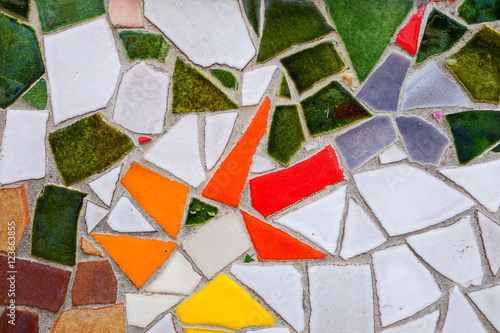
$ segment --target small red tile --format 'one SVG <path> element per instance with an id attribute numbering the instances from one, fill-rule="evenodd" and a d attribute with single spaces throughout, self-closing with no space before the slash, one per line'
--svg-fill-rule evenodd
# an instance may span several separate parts
<path id="1" fill-rule="evenodd" d="M 418 42 L 420 30 L 422 19 L 424 15 L 426 3 L 419 5 L 417 13 L 413 15 L 407 25 L 402 28 L 399 32 L 396 41 L 396 43 L 400 45 L 413 56 L 416 54 L 418 46 Z"/>
<path id="2" fill-rule="evenodd" d="M 152 140 L 151 138 L 147 137 L 140 137 L 139 136 L 138 141 L 140 144 L 148 142 Z"/>

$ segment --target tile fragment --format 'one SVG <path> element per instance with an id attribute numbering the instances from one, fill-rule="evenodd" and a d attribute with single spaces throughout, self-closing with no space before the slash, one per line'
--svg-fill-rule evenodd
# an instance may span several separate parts
<path id="1" fill-rule="evenodd" d="M 78 0 L 77 2 L 68 0 L 36 0 L 36 3 L 40 20 L 41 28 L 43 33 L 47 33 L 88 20 L 92 19 L 106 13 L 103 0 Z"/>
<path id="2" fill-rule="evenodd" d="M 274 73 L 277 69 L 277 65 L 270 66 L 262 67 L 249 71 L 245 71 L 243 75 L 242 94 L 242 105 L 245 106 L 255 105 L 259 103 L 270 83 Z"/>
<path id="3" fill-rule="evenodd" d="M 44 178 L 46 174 L 46 147 L 45 140 L 48 116 L 48 112 L 42 111 L 32 111 L 6 110 L 6 121 L 3 129 L 2 142 L 0 149 L 0 184 L 7 184 L 25 180 Z"/>
<path id="4" fill-rule="evenodd" d="M 85 217 L 86 227 L 87 233 L 90 233 L 101 220 L 108 214 L 109 210 L 96 204 L 91 201 L 87 201 L 85 212 Z"/>
<path id="5" fill-rule="evenodd" d="M 254 262 L 255 261 L 252 257 L 251 255 L 247 254 L 246 253 L 244 260 L 245 264 L 246 263 Z"/>
<path id="6" fill-rule="evenodd" d="M 127 323 L 129 325 L 141 327 L 145 327 L 154 320 L 157 316 L 171 308 L 181 300 L 182 296 L 166 295 L 152 295 L 132 294 L 128 293 L 125 296 Z"/>
<path id="7" fill-rule="evenodd" d="M 205 119 L 205 165 L 207 170 L 211 170 L 216 164 L 222 155 L 231 136 L 238 113 L 236 112 L 229 112 L 206 116 Z"/>
<path id="8" fill-rule="evenodd" d="M 500 3 L 496 0 L 465 0 L 458 8 L 459 15 L 463 20 L 469 24 L 488 22 L 498 20 L 500 19 Z"/>
<path id="9" fill-rule="evenodd" d="M 94 256 L 104 257 L 104 256 L 101 251 L 94 246 L 88 239 L 82 236 L 81 237 L 80 246 L 83 253 Z"/>
<path id="10" fill-rule="evenodd" d="M 175 308 L 175 310 L 181 322 L 190 325 L 212 325 L 237 330 L 250 326 L 266 326 L 271 325 L 275 322 L 275 318 L 258 302 L 248 293 L 235 282 L 226 275 L 222 273 L 215 278 L 199 291 Z M 214 303 L 214 298 L 218 301 Z"/>
<path id="11" fill-rule="evenodd" d="M 141 28 L 144 26 L 142 17 L 140 1 L 136 0 L 110 0 L 109 2 L 108 11 L 111 23 L 116 28 Z"/>
<path id="12" fill-rule="evenodd" d="M 217 215 L 219 211 L 218 207 L 213 206 L 193 197 L 190 203 L 187 212 L 187 214 L 184 225 L 196 225 L 205 224 Z"/>
<path id="13" fill-rule="evenodd" d="M 89 261 L 79 262 L 76 272 L 75 278 L 72 289 L 72 306 L 95 304 L 115 303 L 117 299 L 117 280 L 111 265 L 108 260 L 99 260 L 97 261 Z"/>
<path id="14" fill-rule="evenodd" d="M 387 164 L 397 162 L 403 160 L 407 158 L 407 155 L 399 148 L 395 145 L 392 145 L 379 155 L 379 160 L 381 164 Z"/>
<path id="15" fill-rule="evenodd" d="M 122 196 L 111 211 L 107 220 L 107 223 L 112 230 L 120 232 L 154 232 L 156 231 L 132 203 L 129 198 Z"/>
<path id="16" fill-rule="evenodd" d="M 290 332 L 289 328 L 276 327 L 272 327 L 272 328 L 263 329 L 252 331 L 248 331 L 245 333 L 290 333 Z"/>
<path id="17" fill-rule="evenodd" d="M 427 4 L 423 3 L 418 6 L 417 13 L 413 14 L 408 23 L 399 31 L 396 39 L 396 43 L 400 45 L 404 49 L 411 55 L 414 56 L 417 52 L 420 30 L 422 21 Z"/>
<path id="18" fill-rule="evenodd" d="M 228 214 L 202 227 L 193 235 L 183 240 L 182 246 L 185 251 L 204 275 L 209 279 L 213 277 L 222 269 L 244 253 L 251 247 L 251 244 L 241 222 L 241 218 L 235 214 Z"/>
<path id="19" fill-rule="evenodd" d="M 440 122 L 442 120 L 443 114 L 442 116 L 442 111 L 438 110 L 436 111 L 435 112 L 434 110 L 433 115 L 438 122 Z"/>
<path id="20" fill-rule="evenodd" d="M 210 73 L 225 87 L 230 89 L 237 90 L 238 88 L 238 83 L 236 78 L 232 72 L 226 70 L 220 69 L 209 69 Z"/>
<path id="21" fill-rule="evenodd" d="M 341 81 L 345 82 L 348 87 L 352 89 L 351 90 L 353 89 L 353 74 L 349 73 L 342 74 Z"/>
<path id="22" fill-rule="evenodd" d="M 5 0 L 1 2 L 0 3 L 0 8 L 1 8 L 26 20 L 30 19 L 29 18 L 30 6 L 30 0 Z"/>
<path id="23" fill-rule="evenodd" d="M 173 321 L 172 313 L 168 313 L 149 329 L 145 332 L 148 333 L 177 333 L 177 329 L 176 331 Z"/>
<path id="24" fill-rule="evenodd" d="M 275 169 L 276 167 L 273 162 L 269 159 L 261 156 L 259 155 L 254 155 L 253 161 L 250 170 L 250 172 L 255 173 L 261 173 Z"/>
<path id="25" fill-rule="evenodd" d="M 139 144 L 146 143 L 146 142 L 150 142 L 152 139 L 148 137 L 139 137 L 138 140 Z"/>
<path id="26" fill-rule="evenodd" d="M 47 91 L 47 87 L 46 80 L 42 78 L 23 96 L 23 99 L 29 103 L 37 108 L 42 110 L 46 108 L 48 98 Z"/>
<path id="27" fill-rule="evenodd" d="M 339 166 L 337 157 L 334 150 L 330 144 L 321 151 L 305 160 L 294 165 L 288 168 L 257 177 L 250 180 L 250 192 L 252 205 L 258 212 L 267 217 L 313 194 L 322 190 L 327 186 L 336 184 L 344 179 L 343 169 Z M 298 189 L 297 184 L 302 184 Z"/>
<path id="28" fill-rule="evenodd" d="M 495 329 L 500 330 L 500 319 L 498 315 L 500 308 L 500 285 L 496 285 L 491 287 L 482 289 L 478 291 L 466 293 L 472 300 L 481 312 L 494 327 Z"/>
<path id="29" fill-rule="evenodd" d="M 184 332 L 187 333 L 234 333 L 234 331 L 221 330 L 203 329 L 197 328 L 193 328 L 183 327 Z"/>
<path id="30" fill-rule="evenodd" d="M 487 332 L 483 326 L 480 320 L 467 299 L 461 292 L 459 288 L 455 284 L 449 294 L 448 310 L 446 314 L 446 318 L 441 332 L 444 333 L 467 332 L 472 332 L 485 333 Z"/>
<path id="31" fill-rule="evenodd" d="M 116 187 L 121 171 L 123 164 L 116 167 L 103 174 L 94 180 L 88 183 L 89 186 L 96 195 L 109 207 L 113 198 Z"/>
<path id="32" fill-rule="evenodd" d="M 29 311 L 19 310 L 18 309 L 12 310 L 6 307 L 5 309 L 0 317 L 0 331 L 4 333 L 39 333 L 39 315 L 35 313 Z"/>
<path id="33" fill-rule="evenodd" d="M 110 306 L 98 308 L 78 308 L 62 311 L 51 329 L 51 333 L 88 333 L 90 327 L 95 332 L 120 333 L 126 333 L 125 307 L 123 302 Z"/>
<path id="34" fill-rule="evenodd" d="M 438 310 L 427 315 L 415 320 L 402 325 L 387 329 L 381 331 L 381 333 L 435 333 L 437 324 L 440 314 Z"/>
<path id="35" fill-rule="evenodd" d="M 284 73 L 282 73 L 281 78 L 280 84 L 278 89 L 276 93 L 277 96 L 289 99 L 291 99 L 291 95 L 290 91 L 289 86 L 285 77 Z"/>
<path id="36" fill-rule="evenodd" d="M 162 34 L 157 34 L 140 30 L 120 30 L 118 34 L 128 58 L 131 61 L 139 59 L 141 60 L 148 59 L 155 59 L 164 62 L 170 46 L 165 40 Z"/>
<path id="37" fill-rule="evenodd" d="M 253 29 L 257 35 L 259 38 L 260 36 L 260 13 L 261 1 L 259 0 L 242 0 L 243 6 L 248 20 Z"/>
<path id="38" fill-rule="evenodd" d="M 478 211 L 477 215 L 484 247 L 487 259 L 489 263 L 490 269 L 493 275 L 497 275 L 500 269 L 500 225 L 495 222 L 480 212 Z"/>
<path id="39" fill-rule="evenodd" d="M 17 187 L 0 189 L 0 252 L 8 253 L 16 250 L 26 230 L 31 222 L 30 212 L 29 207 L 26 187 L 26 183 L 24 183 Z"/>

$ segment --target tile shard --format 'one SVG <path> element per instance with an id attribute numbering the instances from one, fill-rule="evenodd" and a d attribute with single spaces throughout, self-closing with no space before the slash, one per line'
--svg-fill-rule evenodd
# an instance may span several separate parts
<path id="1" fill-rule="evenodd" d="M 108 214 L 109 210 L 100 206 L 96 204 L 91 201 L 87 201 L 85 212 L 85 217 L 86 227 L 87 233 L 90 233 L 104 217 Z"/>
<path id="2" fill-rule="evenodd" d="M 238 88 L 238 83 L 236 78 L 232 72 L 230 71 L 225 70 L 221 69 L 209 69 L 210 73 L 225 87 L 230 89 L 237 90 Z"/>
<path id="3" fill-rule="evenodd" d="M 0 331 L 4 333 L 39 333 L 39 317 L 38 313 L 16 309 L 12 312 L 7 306 L 0 317 Z M 13 322 L 13 318 L 15 318 Z"/>
<path id="4" fill-rule="evenodd" d="M 156 231 L 144 217 L 137 209 L 127 197 L 122 196 L 111 211 L 107 220 L 107 224 L 109 225 L 112 230 L 120 232 L 154 232 Z"/>
<path id="5" fill-rule="evenodd" d="M 258 174 L 259 173 L 261 173 L 272 170 L 276 168 L 275 164 L 269 159 L 261 156 L 259 155 L 254 155 L 253 161 L 251 167 L 250 172 Z"/>
<path id="6" fill-rule="evenodd" d="M 110 0 L 109 2 L 108 11 L 111 23 L 114 27 L 119 28 L 141 28 L 144 26 L 142 17 L 140 1 L 136 0 Z"/>
<path id="7" fill-rule="evenodd" d="M 89 186 L 96 195 L 109 207 L 113 198 L 116 187 L 121 171 L 123 164 L 122 164 L 103 174 L 94 180 L 88 183 Z"/>
<path id="8" fill-rule="evenodd" d="M 415 320 L 402 325 L 387 329 L 381 331 L 381 333 L 434 333 L 436 330 L 438 320 L 440 315 L 440 311 L 434 311 L 434 312 Z M 476 332 L 475 330 L 470 332 Z"/>
<path id="9" fill-rule="evenodd" d="M 495 222 L 480 212 L 478 211 L 477 215 L 484 247 L 491 271 L 494 276 L 497 275 L 500 269 L 500 225 Z"/>
<path id="10" fill-rule="evenodd" d="M 218 208 L 202 201 L 194 197 L 193 196 L 190 203 L 187 212 L 187 214 L 184 225 L 198 225 L 205 224 L 213 218 L 218 214 L 219 210 Z"/>
<path id="11" fill-rule="evenodd" d="M 108 260 L 100 260 L 98 261 L 89 261 L 79 262 L 76 272 L 75 278 L 72 289 L 72 306 L 95 304 L 115 303 L 117 299 L 117 280 L 111 265 Z"/>
<path id="12" fill-rule="evenodd" d="M 105 257 L 104 256 L 101 251 L 94 246 L 88 239 L 82 236 L 81 235 L 80 245 L 82 252 L 88 255 L 103 257 Z"/>
<path id="13" fill-rule="evenodd" d="M 242 105 L 245 106 L 255 105 L 259 103 L 261 99 L 268 87 L 275 72 L 277 68 L 277 65 L 272 65 L 258 68 L 250 71 L 245 71 L 243 75 L 242 94 Z"/>
<path id="14" fill-rule="evenodd" d="M 47 87 L 46 80 L 42 78 L 25 94 L 24 93 L 23 99 L 32 105 L 36 107 L 41 110 L 44 110 L 47 104 L 48 97 L 47 92 Z"/>
<path id="15" fill-rule="evenodd" d="M 258 37 L 260 37 L 260 13 L 261 1 L 259 0 L 243 0 L 242 2 L 247 18 Z"/>
<path id="16" fill-rule="evenodd" d="M 120 30 L 118 34 L 128 58 L 131 61 L 139 59 L 141 60 L 148 59 L 155 59 L 159 61 L 164 62 L 170 46 L 165 40 L 162 34 L 157 34 L 140 30 Z"/>
<path id="17" fill-rule="evenodd" d="M 207 170 L 211 170 L 216 164 L 222 155 L 228 143 L 234 128 L 235 121 L 238 116 L 238 112 L 231 112 L 227 113 L 222 113 L 214 115 L 205 116 L 205 165 Z"/>
<path id="18" fill-rule="evenodd" d="M 455 285 L 450 292 L 449 295 L 448 309 L 446 314 L 446 318 L 441 332 L 445 333 L 466 332 L 487 333 L 480 320 L 467 299 L 461 292 L 459 288 Z"/>
<path id="19" fill-rule="evenodd" d="M 177 331 L 174 324 L 172 314 L 169 312 L 149 329 L 145 332 L 148 333 L 177 333 Z"/>
<path id="20" fill-rule="evenodd" d="M 51 333 L 65 333 L 69 332 L 76 333 L 88 333 L 90 327 L 96 332 L 119 333 L 126 333 L 125 307 L 123 302 L 110 306 L 98 308 L 75 308 L 62 311 L 51 329 Z"/>
<path id="21" fill-rule="evenodd" d="M 407 155 L 399 148 L 395 145 L 392 145 L 379 155 L 379 160 L 381 164 L 387 164 L 400 161 L 406 159 Z"/>
<path id="22" fill-rule="evenodd" d="M 285 77 L 284 73 L 282 73 L 281 78 L 280 84 L 278 89 L 276 93 L 276 96 L 285 98 L 290 99 L 291 99 L 291 95 L 290 91 L 289 86 Z"/>
<path id="23" fill-rule="evenodd" d="M 496 285 L 491 287 L 482 289 L 478 291 L 472 292 L 467 293 L 467 294 L 487 319 L 494 327 L 495 329 L 500 330 L 500 319 L 498 316 L 500 309 L 500 285 Z"/>
<path id="24" fill-rule="evenodd" d="M 182 296 L 166 295 L 151 295 L 133 294 L 127 293 L 125 296 L 127 323 L 132 326 L 145 327 L 154 320 L 157 316 L 171 308 L 181 300 Z"/>
<path id="25" fill-rule="evenodd" d="M 411 55 L 414 56 L 417 52 L 420 30 L 421 24 L 427 4 L 422 2 L 419 6 L 416 13 L 412 16 L 407 24 L 399 31 L 396 39 L 396 43 L 400 45 L 404 49 Z"/>
<path id="26" fill-rule="evenodd" d="M 30 0 L 8 0 L 0 2 L 0 7 L 8 12 L 15 14 L 20 17 L 26 20 L 30 19 L 29 18 L 30 6 Z"/>
<path id="27" fill-rule="evenodd" d="M 31 222 L 30 212 L 26 187 L 26 183 L 24 183 L 17 187 L 0 189 L 0 217 L 0 252 L 8 253 L 9 252 L 14 252 L 17 248 L 26 230 Z"/>
<path id="28" fill-rule="evenodd" d="M 499 12 L 500 5 L 497 0 L 466 0 L 458 7 L 459 15 L 463 20 L 469 24 L 488 22 L 498 20 L 500 19 L 500 10 Z"/>

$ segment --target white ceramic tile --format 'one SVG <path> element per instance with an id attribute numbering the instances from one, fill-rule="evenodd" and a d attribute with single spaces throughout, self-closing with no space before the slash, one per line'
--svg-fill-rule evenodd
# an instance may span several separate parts
<path id="1" fill-rule="evenodd" d="M 310 266 L 308 270 L 311 307 L 310 328 L 310 333 L 358 332 L 369 333 L 374 331 L 374 308 L 371 269 L 369 265 L 360 265 L 336 266 L 331 265 L 327 266 Z"/>
<path id="2" fill-rule="evenodd" d="M 487 217 L 480 212 L 478 212 L 478 219 L 485 251 L 493 275 L 495 275 L 499 272 L 500 268 L 500 225 L 496 223 L 492 220 Z"/>
<path id="3" fill-rule="evenodd" d="M 432 275 L 406 245 L 399 245 L 375 252 L 372 254 L 376 283 L 377 294 L 379 299 L 379 308 L 381 315 L 381 320 L 382 326 L 387 326 L 412 315 L 438 300 L 442 295 L 440 290 Z"/>
<path id="4" fill-rule="evenodd" d="M 261 173 L 275 169 L 276 167 L 273 162 L 269 159 L 258 155 L 254 155 L 253 160 L 250 171 L 253 173 L 257 173 L 255 174 Z"/>
<path id="5" fill-rule="evenodd" d="M 146 333 L 177 333 L 173 322 L 173 318 L 171 313 L 168 313 L 148 330 L 147 329 Z"/>
<path id="6" fill-rule="evenodd" d="M 211 170 L 215 165 L 223 153 L 229 140 L 234 127 L 235 121 L 238 115 L 238 112 L 231 112 L 227 113 L 223 113 L 207 116 L 205 118 L 205 162 L 207 170 Z"/>
<path id="7" fill-rule="evenodd" d="M 497 172 L 500 167 L 500 160 L 496 160 L 494 161 L 468 166 L 439 170 L 439 172 L 463 188 L 481 204 L 491 212 L 496 212 L 500 204 L 500 191 L 497 190 L 500 186 L 500 174 Z"/>
<path id="8" fill-rule="evenodd" d="M 161 71 L 155 69 L 143 62 L 139 62 L 124 73 L 117 94 L 113 116 L 114 120 L 123 127 L 137 133 L 162 133 L 167 109 L 167 98 L 169 82 L 169 78 L 167 74 Z"/>
<path id="9" fill-rule="evenodd" d="M 258 104 L 267 89 L 275 71 L 277 68 L 276 64 L 271 66 L 262 67 L 254 70 L 244 72 L 243 78 L 242 91 L 242 105 L 246 106 Z"/>
<path id="10" fill-rule="evenodd" d="M 379 220 L 382 226 L 390 236 L 398 235 L 419 230 L 444 221 L 472 207 L 475 203 L 465 195 L 457 191 L 440 180 L 417 168 L 405 164 L 401 164 L 364 172 L 353 176 L 358 190 Z"/>
<path id="11" fill-rule="evenodd" d="M 304 145 L 304 147 L 306 150 L 308 152 L 312 150 L 317 149 L 319 148 L 319 144 L 318 142 L 314 142 L 312 143 L 308 143 Z"/>
<path id="12" fill-rule="evenodd" d="M 112 201 L 113 197 L 119 177 L 121 171 L 122 165 L 120 165 L 103 174 L 93 181 L 89 182 L 88 184 L 94 193 L 108 206 L 110 206 Z"/>
<path id="13" fill-rule="evenodd" d="M 143 216 L 132 203 L 128 197 L 122 196 L 111 211 L 107 221 L 108 225 L 115 231 L 122 232 L 152 232 L 156 231 Z"/>
<path id="14" fill-rule="evenodd" d="M 181 300 L 182 296 L 162 295 L 152 295 L 130 294 L 126 294 L 125 297 L 127 324 L 140 327 L 145 327 L 159 315 L 168 310 Z"/>
<path id="15" fill-rule="evenodd" d="M 0 152 L 0 184 L 7 184 L 23 180 L 36 179 L 45 177 L 46 171 L 46 130 L 49 113 L 45 111 L 31 111 L 9 110 L 6 113 L 6 121 L 2 137 Z"/>
<path id="16" fill-rule="evenodd" d="M 387 239 L 379 228 L 375 224 L 361 206 L 356 203 L 351 197 L 349 200 L 348 210 L 345 222 L 344 232 L 342 244 L 342 248 L 339 255 L 345 260 L 367 252 L 375 248 L 385 242 Z"/>
<path id="17" fill-rule="evenodd" d="M 45 56 L 54 120 L 55 124 L 74 117 L 105 107 L 114 92 L 121 66 L 115 40 L 105 15 L 96 19 L 54 34 L 44 35 Z"/>
<path id="18" fill-rule="evenodd" d="M 87 203 L 85 213 L 85 220 L 87 228 L 87 233 L 90 233 L 101 220 L 105 217 L 109 210 L 102 207 L 90 201 L 87 201 Z"/>
<path id="19" fill-rule="evenodd" d="M 231 273 L 244 284 L 254 291 L 282 317 L 286 321 L 298 332 L 302 332 L 304 329 L 303 288 L 303 283 L 301 275 L 294 266 L 290 265 L 259 266 L 257 265 L 246 265 L 234 263 L 231 268 Z"/>
<path id="20" fill-rule="evenodd" d="M 381 164 L 387 164 L 403 160 L 407 158 L 407 156 L 401 149 L 394 145 L 392 145 L 379 155 L 379 160 Z"/>
<path id="21" fill-rule="evenodd" d="M 448 278 L 465 287 L 472 285 L 481 285 L 483 278 L 483 272 L 479 250 L 471 224 L 470 217 L 468 216 L 464 218 L 448 227 L 435 229 L 424 233 L 408 237 L 407 242 L 417 253 L 420 256 L 436 270 Z"/>
<path id="22" fill-rule="evenodd" d="M 251 244 L 245 228 L 243 226 L 241 216 L 234 214 L 228 214 L 199 228 L 196 233 L 183 241 L 182 244 L 184 250 L 189 255 L 196 265 L 209 280 L 223 268 L 240 256 L 251 247 Z"/>
<path id="23" fill-rule="evenodd" d="M 437 322 L 439 318 L 439 310 L 434 312 L 416 320 L 410 322 L 406 324 L 391 328 L 387 329 L 381 331 L 381 333 L 436 333 L 436 328 Z"/>
<path id="24" fill-rule="evenodd" d="M 340 229 L 340 225 L 343 215 L 346 196 L 346 186 L 344 185 L 335 191 L 320 199 L 298 209 L 288 213 L 275 220 L 275 222 L 285 226 L 299 233 L 332 254 L 335 254 Z"/>
<path id="25" fill-rule="evenodd" d="M 447 310 L 445 322 L 441 332 L 444 333 L 484 333 L 488 332 L 484 328 L 469 302 L 466 298 L 460 291 L 458 287 L 454 286 L 449 296 L 448 310 Z"/>
<path id="26" fill-rule="evenodd" d="M 191 264 L 181 253 L 177 252 L 176 251 L 168 261 L 165 267 L 158 277 L 146 289 L 147 292 L 155 292 L 188 295 L 194 290 L 201 280 L 201 276 L 195 272 Z"/>
<path id="27" fill-rule="evenodd" d="M 500 331 L 500 284 L 492 287 L 483 289 L 475 292 L 471 292 L 467 294 L 477 306 L 482 313 L 495 328 L 496 330 Z"/>
<path id="28" fill-rule="evenodd" d="M 276 327 L 272 327 L 274 328 L 270 328 L 262 329 L 258 330 L 246 331 L 246 333 L 290 333 L 290 331 L 288 328 Z"/>
<path id="29" fill-rule="evenodd" d="M 198 140 L 198 117 L 195 115 L 187 115 L 180 120 L 162 136 L 144 156 L 146 160 L 171 173 L 195 188 L 199 186 L 202 182 L 206 180 L 205 170 L 201 162 L 199 145 Z"/>
<path id="30" fill-rule="evenodd" d="M 144 15 L 155 25 L 193 62 L 204 67 L 208 67 L 214 64 L 224 64 L 239 69 L 243 69 L 256 53 L 237 1 L 229 0 L 217 0 L 213 1 L 197 0 L 180 1 L 176 0 L 144 0 Z"/>

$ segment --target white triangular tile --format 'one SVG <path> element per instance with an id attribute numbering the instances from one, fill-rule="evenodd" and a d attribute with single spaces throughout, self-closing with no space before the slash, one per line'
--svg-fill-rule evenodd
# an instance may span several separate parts
<path id="1" fill-rule="evenodd" d="M 132 203 L 128 197 L 122 196 L 118 201 L 115 206 L 112 210 L 108 218 L 107 222 L 110 227 L 115 231 L 122 232 L 152 232 L 156 231 L 143 216 Z"/>
<path id="2" fill-rule="evenodd" d="M 242 91 L 242 105 L 246 106 L 258 104 L 267 89 L 275 71 L 277 68 L 276 64 L 271 66 L 262 67 L 254 70 L 244 72 L 243 78 Z"/>
<path id="3" fill-rule="evenodd" d="M 181 300 L 183 297 L 179 296 L 165 295 L 154 295 L 126 294 L 125 297 L 126 310 L 127 324 L 140 327 L 145 327 L 159 315 L 168 310 Z"/>
<path id="4" fill-rule="evenodd" d="M 469 302 L 466 298 L 460 291 L 458 287 L 454 286 L 449 296 L 448 310 L 447 310 L 445 322 L 441 332 L 444 333 L 484 333 L 488 332 L 484 328 Z"/>
<path id="5" fill-rule="evenodd" d="M 435 333 L 436 331 L 437 322 L 439 318 L 439 310 L 432 313 L 403 325 L 402 325 L 388 329 L 382 330 L 381 333 Z"/>
<path id="6" fill-rule="evenodd" d="M 211 170 L 215 165 L 223 153 L 226 147 L 234 127 L 235 121 L 238 115 L 238 112 L 230 112 L 228 113 L 223 113 L 205 117 L 205 162 L 207 170 Z"/>
<path id="7" fill-rule="evenodd" d="M 475 292 L 471 292 L 467 294 L 477 306 L 479 309 L 485 316 L 488 320 L 496 329 L 496 330 L 500 331 L 500 284 L 492 287 L 483 289 Z"/>
<path id="8" fill-rule="evenodd" d="M 253 160 L 250 171 L 253 173 L 261 173 L 275 169 L 276 167 L 273 162 L 269 159 L 258 155 L 254 155 Z"/>
<path id="9" fill-rule="evenodd" d="M 407 158 L 407 156 L 401 149 L 394 145 L 392 145 L 379 155 L 379 160 L 381 164 L 387 164 L 403 160 Z"/>
<path id="10" fill-rule="evenodd" d="M 109 210 L 102 207 L 90 201 L 87 201 L 87 203 L 85 213 L 85 220 L 87 228 L 87 233 L 90 233 L 101 220 L 105 217 Z"/>
<path id="11" fill-rule="evenodd" d="M 98 178 L 88 183 L 89 186 L 96 195 L 108 206 L 110 206 L 112 201 L 113 197 L 119 177 L 121 171 L 122 165 L 114 168 L 102 175 Z"/>
<path id="12" fill-rule="evenodd" d="M 144 333 L 177 333 L 173 322 L 173 318 L 171 313 L 168 313 L 148 330 Z"/>
<path id="13" fill-rule="evenodd" d="M 492 220 L 487 217 L 480 212 L 478 212 L 478 219 L 484 246 L 487 258 L 493 275 L 497 274 L 500 268 L 500 225 L 496 223 Z"/>

